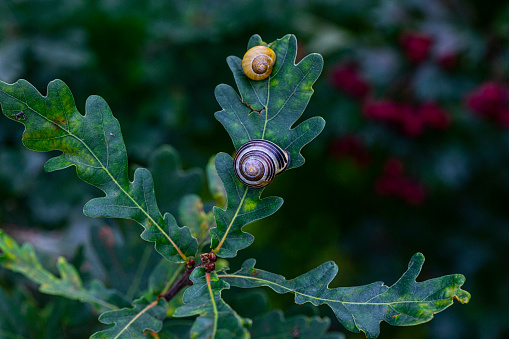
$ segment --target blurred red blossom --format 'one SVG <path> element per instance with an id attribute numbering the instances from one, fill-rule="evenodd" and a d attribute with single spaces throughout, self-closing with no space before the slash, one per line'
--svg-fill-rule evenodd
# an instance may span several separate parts
<path id="1" fill-rule="evenodd" d="M 368 166 L 371 161 L 371 157 L 367 148 L 360 138 L 357 136 L 352 134 L 348 134 L 337 138 L 331 143 L 330 148 L 330 154 L 335 157 L 339 159 L 344 158 L 352 158 L 359 167 L 364 167 Z"/>
<path id="2" fill-rule="evenodd" d="M 443 54 L 438 55 L 436 60 L 439 66 L 446 70 L 449 70 L 453 68 L 458 64 L 459 58 L 458 54 L 455 52 L 450 51 L 452 52 L 441 53 Z"/>
<path id="3" fill-rule="evenodd" d="M 429 127 L 442 130 L 446 128 L 450 125 L 450 117 L 441 107 L 434 103 L 423 103 L 419 105 L 412 105 L 405 103 L 400 103 L 389 100 L 367 100 L 364 105 L 363 110 L 365 116 L 369 119 L 393 124 L 399 127 L 403 132 L 409 136 L 414 137 L 421 135 L 425 128 Z"/>
<path id="4" fill-rule="evenodd" d="M 420 205 L 424 202 L 426 195 L 425 187 L 420 183 L 404 175 L 404 170 L 405 170 L 403 162 L 397 158 L 388 158 L 384 165 L 384 169 L 380 177 L 375 181 L 375 192 L 381 196 L 397 197 L 402 199 L 411 205 Z"/>
<path id="5" fill-rule="evenodd" d="M 433 43 L 433 40 L 431 36 L 425 33 L 419 32 L 406 32 L 402 34 L 400 41 L 403 48 L 406 54 L 410 61 L 417 63 L 424 61 L 429 56 L 431 47 Z"/>
<path id="6" fill-rule="evenodd" d="M 436 129 L 442 130 L 447 128 L 451 124 L 451 120 L 449 116 L 440 106 L 435 103 L 425 103 L 417 107 L 417 114 L 423 118 L 424 123 Z"/>
<path id="7" fill-rule="evenodd" d="M 485 118 L 490 119 L 498 123 L 504 127 L 509 127 L 509 87 L 507 84 L 492 82 L 485 82 L 468 94 L 465 99 L 466 104 L 470 110 Z"/>
<path id="8" fill-rule="evenodd" d="M 360 73 L 356 64 L 352 62 L 341 64 L 332 68 L 330 72 L 330 79 L 332 86 L 338 89 L 343 91 L 350 96 L 356 99 L 361 99 L 365 98 L 370 91 L 371 87 L 369 83 L 364 79 Z"/>

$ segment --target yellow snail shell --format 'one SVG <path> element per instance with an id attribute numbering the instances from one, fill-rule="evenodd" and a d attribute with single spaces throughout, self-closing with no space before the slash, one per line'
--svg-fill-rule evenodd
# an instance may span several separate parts
<path id="1" fill-rule="evenodd" d="M 262 80 L 268 77 L 271 73 L 276 60 L 276 55 L 273 50 L 267 47 L 263 46 L 255 46 L 247 51 L 244 56 L 242 60 L 242 65 L 244 73 L 252 80 Z"/>
<path id="2" fill-rule="evenodd" d="M 275 176 L 285 170 L 289 164 L 289 153 L 274 143 L 266 140 L 254 139 L 241 146 L 237 151 L 234 158 L 234 171 L 238 179 L 246 186 L 253 188 L 259 188 L 264 187 L 271 183 Z"/>

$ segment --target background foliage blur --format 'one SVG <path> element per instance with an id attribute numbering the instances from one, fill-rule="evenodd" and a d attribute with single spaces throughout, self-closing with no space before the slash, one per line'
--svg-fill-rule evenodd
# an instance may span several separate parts
<path id="1" fill-rule="evenodd" d="M 397 1 L 380 0 L 212 1 L 55 1 L 21 0 L 0 2 L 0 79 L 9 83 L 24 77 L 44 93 L 49 81 L 59 77 L 72 89 L 79 110 L 83 113 L 86 98 L 93 93 L 105 98 L 122 127 L 132 169 L 146 165 L 158 146 L 169 143 L 179 151 L 185 168 L 204 167 L 212 154 L 235 151 L 226 133 L 212 115 L 220 108 L 214 97 L 214 87 L 220 83 L 235 84 L 225 61 L 228 55 L 243 56 L 250 35 L 258 33 L 267 43 L 292 32 L 299 39 L 299 58 L 316 51 L 324 56 L 325 67 L 304 117 L 322 115 L 328 123 L 322 135 L 304 150 L 306 165 L 277 178 L 263 194 L 283 196 L 285 203 L 276 215 L 247 227 L 257 241 L 229 263 L 236 270 L 245 258 L 257 257 L 258 267 L 292 278 L 330 259 L 341 267 L 335 286 L 348 286 L 378 281 L 393 284 L 416 251 L 427 256 L 421 280 L 459 272 L 468 278 L 464 288 L 473 295 L 468 305 L 452 307 L 427 324 L 411 328 L 394 328 L 382 324 L 382 338 L 509 338 L 509 266 L 508 262 L 509 214 L 505 198 L 509 189 L 509 84 L 509 5 L 502 1 L 417 0 Z M 23 149 L 20 140 L 22 126 L 4 119 L 0 124 L 0 227 L 19 240 L 33 243 L 48 267 L 53 267 L 58 254 L 74 260 L 84 277 L 101 277 L 107 284 L 128 292 L 131 272 L 101 258 L 101 250 L 91 243 L 91 229 L 115 229 L 114 236 L 135 249 L 118 254 L 125 265 L 131 257 L 133 270 L 147 245 L 138 237 L 142 230 L 133 223 L 90 219 L 81 214 L 84 203 L 99 193 L 79 180 L 71 170 L 43 173 L 43 163 L 51 156 Z M 22 277 L 0 269 L 0 310 L 16 314 L 21 337 L 28 337 L 39 328 L 68 337 L 79 337 L 100 325 L 85 304 L 40 295 L 30 284 L 20 285 Z M 272 308 L 280 307 L 289 314 L 314 312 L 311 307 L 293 306 L 292 296 L 269 293 Z M 322 315 L 329 315 L 335 329 L 342 329 L 327 308 L 318 308 Z M 236 290 L 225 293 L 234 307 Z M 52 315 L 41 322 L 39 308 Z M 146 260 L 149 266 L 158 258 L 156 254 Z M 348 338 L 364 337 L 346 332 Z"/>

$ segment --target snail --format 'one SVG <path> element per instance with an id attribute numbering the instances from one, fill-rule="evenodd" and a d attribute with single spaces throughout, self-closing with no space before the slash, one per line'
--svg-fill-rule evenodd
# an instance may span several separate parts
<path id="1" fill-rule="evenodd" d="M 247 51 L 244 56 L 242 60 L 242 67 L 244 72 L 250 79 L 255 80 L 262 80 L 268 77 L 271 73 L 276 60 L 276 56 L 275 52 L 271 49 L 267 47 L 263 46 L 255 46 Z"/>
<path id="2" fill-rule="evenodd" d="M 238 179 L 246 186 L 253 188 L 259 188 L 264 187 L 271 183 L 275 176 L 283 171 L 288 167 L 290 159 L 289 153 L 274 143 L 266 140 L 254 139 L 241 146 L 237 151 L 234 158 L 234 171 Z"/>

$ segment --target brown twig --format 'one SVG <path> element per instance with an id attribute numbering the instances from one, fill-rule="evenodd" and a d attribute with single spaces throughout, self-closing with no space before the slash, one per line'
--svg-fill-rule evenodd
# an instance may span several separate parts
<path id="1" fill-rule="evenodd" d="M 201 263 L 195 266 L 194 260 L 190 259 L 186 264 L 186 269 L 184 273 L 178 278 L 168 290 L 167 292 L 158 296 L 158 299 L 163 298 L 167 301 L 169 301 L 179 293 L 184 287 L 194 285 L 190 278 L 191 273 L 198 267 L 204 267 L 207 273 L 209 273 L 215 269 L 215 264 L 213 263 L 217 260 L 217 256 L 213 252 L 207 253 L 201 255 Z"/>

